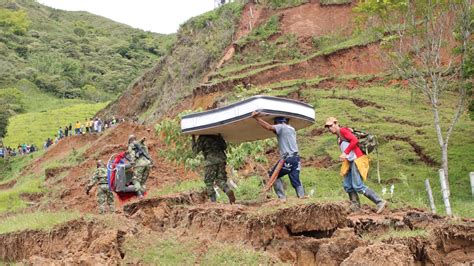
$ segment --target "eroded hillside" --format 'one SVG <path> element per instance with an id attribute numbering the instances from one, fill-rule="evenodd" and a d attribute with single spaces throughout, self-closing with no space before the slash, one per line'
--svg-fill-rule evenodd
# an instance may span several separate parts
<path id="1" fill-rule="evenodd" d="M 431 114 L 422 97 L 407 86 L 407 82 L 391 75 L 379 54 L 378 40 L 370 34 L 354 31 L 352 3 L 326 4 L 315 1 L 287 1 L 295 4 L 281 7 L 269 1 L 264 4 L 232 4 L 190 20 L 180 29 L 176 46 L 156 67 L 131 85 L 127 92 L 100 114 L 125 116 L 148 121 L 144 126 L 129 121 L 100 134 L 69 137 L 36 158 L 17 160 L 0 183 L 0 216 L 6 221 L 0 224 L 0 261 L 42 264 L 78 263 L 83 264 L 109 263 L 154 264 L 245 264 L 352 265 L 465 264 L 474 262 L 474 214 L 467 176 L 474 154 L 474 140 L 464 138 L 473 134 L 474 123 L 464 114 L 451 140 L 452 202 L 455 217 L 444 216 L 437 176 L 439 151 L 433 143 L 436 138 L 431 125 Z M 297 99 L 312 104 L 316 111 L 316 124 L 297 133 L 302 161 L 301 179 L 309 198 L 298 200 L 285 179 L 289 201 L 280 203 L 271 193 L 262 193 L 261 188 L 267 171 L 278 157 L 274 141 L 247 143 L 244 147 L 233 145 L 229 150 L 229 175 L 237 184 L 237 205 L 228 205 L 224 196 L 220 196 L 217 204 L 209 203 L 202 191 L 202 170 L 189 150 L 189 138 L 180 135 L 178 114 L 187 109 L 210 109 L 258 94 L 263 94 Z M 85 195 L 84 188 L 98 159 L 107 161 L 113 154 L 123 151 L 129 134 L 145 137 L 155 164 L 147 182 L 149 193 L 146 199 L 117 206 L 116 214 L 96 215 L 96 197 Z M 338 152 L 334 137 L 323 130 L 322 121 L 328 116 L 337 116 L 341 123 L 368 130 L 379 137 L 380 184 L 376 179 L 376 167 L 372 167 L 367 183 L 389 202 L 389 207 L 379 215 L 364 198 L 361 212 L 351 212 L 346 195 L 340 185 Z M 433 187 L 438 214 L 429 212 L 424 187 L 424 178 L 429 179 Z M 49 223 L 41 228 L 16 222 L 46 212 Z M 447 111 L 455 105 L 455 98 L 448 92 Z"/>

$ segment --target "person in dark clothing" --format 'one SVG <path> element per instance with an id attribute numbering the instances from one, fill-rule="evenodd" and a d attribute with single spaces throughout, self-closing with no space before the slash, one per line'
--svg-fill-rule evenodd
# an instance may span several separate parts
<path id="1" fill-rule="evenodd" d="M 231 204 L 235 203 L 235 196 L 233 191 L 227 184 L 226 162 L 227 158 L 225 152 L 227 145 L 221 135 L 200 135 L 196 142 L 194 134 L 192 137 L 192 146 L 193 152 L 197 154 L 201 151 L 204 155 L 205 165 L 204 183 L 206 184 L 206 190 L 209 197 L 212 202 L 216 202 L 216 193 L 213 186 L 216 185 L 225 192 L 228 197 Z"/>

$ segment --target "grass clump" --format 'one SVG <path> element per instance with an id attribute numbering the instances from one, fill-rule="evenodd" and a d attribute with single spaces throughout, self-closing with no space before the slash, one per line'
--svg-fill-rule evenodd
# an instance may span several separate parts
<path id="1" fill-rule="evenodd" d="M 264 3 L 274 9 L 280 9 L 294 7 L 310 2 L 307 0 L 265 0 Z"/>
<path id="2" fill-rule="evenodd" d="M 277 15 L 272 15 L 274 16 L 270 17 L 268 21 L 262 25 L 261 25 L 255 29 L 247 36 L 238 40 L 236 44 L 242 47 L 243 46 L 250 43 L 268 39 L 271 36 L 275 34 L 279 31 L 279 23 L 280 17 Z"/>
<path id="3" fill-rule="evenodd" d="M 127 254 L 126 260 L 133 262 L 137 260 L 149 265 L 193 265 L 197 257 L 193 250 L 197 249 L 198 245 L 195 241 L 191 240 L 181 242 L 177 240 L 172 236 L 148 234 L 144 235 L 140 235 L 139 238 L 127 239 L 123 246 Z"/>
<path id="4" fill-rule="evenodd" d="M 79 218 L 82 215 L 78 212 L 35 212 L 33 213 L 19 214 L 5 218 L 0 222 L 0 234 L 18 231 L 27 230 L 33 230 L 38 229 L 45 230 L 52 229 L 55 225 Z"/>
<path id="5" fill-rule="evenodd" d="M 214 244 L 209 247 L 206 253 L 202 256 L 201 261 L 201 265 L 269 265 L 274 264 L 277 260 L 268 256 L 268 255 L 262 252 L 253 250 L 241 245 L 218 244 Z"/>

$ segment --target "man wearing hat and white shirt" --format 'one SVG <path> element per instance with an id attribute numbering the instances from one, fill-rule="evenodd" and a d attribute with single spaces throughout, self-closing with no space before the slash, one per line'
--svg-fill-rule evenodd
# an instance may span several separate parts
<path id="1" fill-rule="evenodd" d="M 284 200 L 286 199 L 283 186 L 283 183 L 280 178 L 285 175 L 289 176 L 291 183 L 295 190 L 298 198 L 305 198 L 304 189 L 299 177 L 300 173 L 300 160 L 296 138 L 296 132 L 294 128 L 288 124 L 289 119 L 284 117 L 275 117 L 273 126 L 259 117 L 260 113 L 258 112 L 253 112 L 252 116 L 259 124 L 261 126 L 267 130 L 274 132 L 277 136 L 280 154 L 284 160 L 284 163 L 273 186 L 276 193 L 279 199 Z M 271 177 L 277 165 L 275 165 L 269 173 Z"/>
<path id="2" fill-rule="evenodd" d="M 377 213 L 380 213 L 384 209 L 386 202 L 379 197 L 376 193 L 365 185 L 363 181 L 367 178 L 369 166 L 369 161 L 367 155 L 359 148 L 357 137 L 352 133 L 351 129 L 344 127 L 340 127 L 336 118 L 334 117 L 329 117 L 326 121 L 325 126 L 331 133 L 337 135 L 338 139 L 338 143 L 341 151 L 342 152 L 339 158 L 343 163 L 341 167 L 341 174 L 344 178 L 343 184 L 344 190 L 348 193 L 351 203 L 351 209 L 356 210 L 360 209 L 360 203 L 358 193 L 362 194 L 376 204 L 377 208 Z"/>

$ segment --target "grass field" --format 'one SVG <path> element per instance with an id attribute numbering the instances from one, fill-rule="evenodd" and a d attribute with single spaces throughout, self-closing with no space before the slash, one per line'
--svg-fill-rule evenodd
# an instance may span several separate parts
<path id="1" fill-rule="evenodd" d="M 108 103 L 80 103 L 56 109 L 50 109 L 43 112 L 33 112 L 17 115 L 10 118 L 7 134 L 4 140 L 5 145 L 15 147 L 19 144 L 25 143 L 29 144 L 33 143 L 41 148 L 45 140 L 49 137 L 54 138 L 60 126 L 63 128 L 71 122 L 74 128 L 74 124 L 78 119 L 82 124 L 86 118 L 91 118 L 101 109 L 105 107 Z"/>

